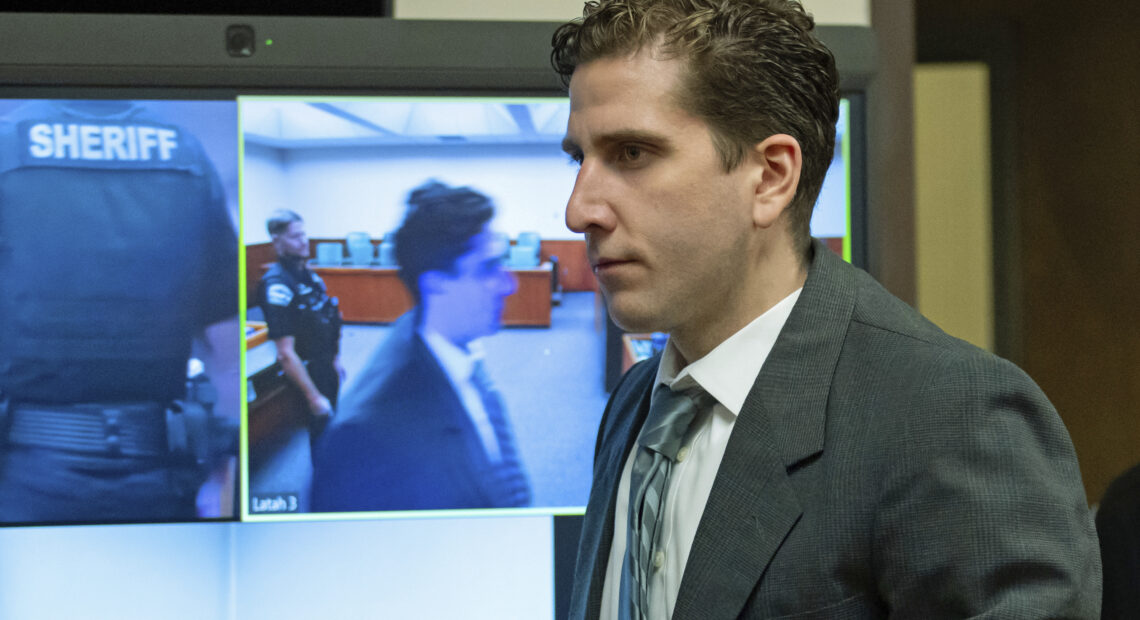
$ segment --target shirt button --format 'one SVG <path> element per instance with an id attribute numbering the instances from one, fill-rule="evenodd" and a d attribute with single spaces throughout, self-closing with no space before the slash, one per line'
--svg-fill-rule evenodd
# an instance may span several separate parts
<path id="1" fill-rule="evenodd" d="M 665 560 L 665 551 L 657 551 L 653 559 L 653 569 L 657 570 L 661 569 L 664 564 Z"/>
<path id="2" fill-rule="evenodd" d="M 686 458 L 689 452 L 689 446 L 684 446 L 679 449 L 677 455 L 677 462 L 683 462 Z"/>

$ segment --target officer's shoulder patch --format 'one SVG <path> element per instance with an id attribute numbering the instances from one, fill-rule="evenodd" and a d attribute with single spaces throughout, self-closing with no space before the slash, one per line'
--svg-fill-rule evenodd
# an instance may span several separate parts
<path id="1" fill-rule="evenodd" d="M 266 299 L 269 304 L 279 306 L 288 306 L 293 298 L 293 291 L 285 283 L 274 283 L 269 285 L 266 291 Z"/>

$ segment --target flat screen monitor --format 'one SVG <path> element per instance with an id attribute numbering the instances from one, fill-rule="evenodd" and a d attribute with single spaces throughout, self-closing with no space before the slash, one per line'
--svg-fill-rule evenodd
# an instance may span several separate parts
<path id="1" fill-rule="evenodd" d="M 23 513 L 0 528 L 0 617 L 232 618 L 391 617 L 554 618 L 565 613 L 578 532 L 589 489 L 594 438 L 613 374 L 653 352 L 654 335 L 614 333 L 586 261 L 583 237 L 566 229 L 563 212 L 577 169 L 560 150 L 569 104 L 546 59 L 554 24 L 425 22 L 364 19 L 0 14 L 0 226 L 0 269 L 19 269 L 29 294 L 47 296 L 58 305 L 42 321 L 38 344 L 107 313 L 125 312 L 132 327 L 113 343 L 165 326 L 168 314 L 205 315 L 174 356 L 187 370 L 155 397 L 166 426 L 161 437 L 129 438 L 129 450 L 180 447 L 209 479 L 194 479 L 188 512 L 162 516 L 96 506 L 64 515 Z M 277 258 L 266 223 L 279 208 L 295 212 L 305 220 L 310 268 L 340 303 L 342 394 L 362 390 L 377 355 L 417 304 L 401 280 L 395 234 L 406 219 L 410 192 L 431 181 L 477 190 L 496 207 L 488 231 L 499 245 L 497 268 L 513 282 L 494 331 L 478 340 L 482 359 L 508 413 L 531 492 L 524 506 L 505 508 L 465 501 L 425 506 L 408 499 L 324 508 L 314 498 L 313 449 L 303 404 L 282 369 L 262 311 L 258 283 Z M 813 233 L 857 265 L 864 254 L 864 85 L 871 72 L 869 32 L 861 28 L 822 28 L 839 61 L 844 87 L 835 158 L 812 221 Z M 17 399 L 4 451 L 34 448 L 42 433 L 73 429 L 74 415 L 44 427 L 41 410 L 102 401 L 96 396 Z M 211 426 L 221 457 L 188 447 L 175 402 L 204 401 L 240 424 Z M 77 444 L 79 451 L 105 450 L 119 429 L 100 408 L 101 426 Z M 196 276 L 196 288 L 168 290 L 169 272 L 204 259 L 212 271 Z M 83 238 L 83 222 L 108 230 L 96 214 L 118 208 L 119 233 Z M 120 273 L 138 273 L 120 296 L 99 296 L 91 291 Z M 41 215 L 6 216 L 17 196 L 39 196 Z M 182 225 L 142 226 L 177 198 Z M 151 290 L 167 290 L 178 302 L 174 310 L 148 303 Z M 119 386 L 88 365 L 73 381 Z M 209 363 L 218 341 L 225 343 L 230 369 Z M 148 391 L 159 375 L 154 368 L 130 373 Z M 92 197 L 106 175 L 128 188 Z M 204 328 L 221 322 L 229 331 L 212 344 Z M 62 252 L 67 256 L 14 256 L 15 249 Z M 0 388 L 27 394 L 11 373 Z M 169 180 L 178 174 L 192 176 L 192 192 Z M 27 465 L 16 473 L 35 486 L 38 472 Z M 215 310 L 220 300 L 234 309 L 232 324 Z M 212 243 L 228 234 L 233 246 L 221 251 Z M 422 436 L 401 438 L 411 454 Z M 231 282 L 222 294 L 202 283 Z M 59 583 L 81 584 L 59 597 Z M 78 175 L 43 177 L 43 169 Z M 103 400 L 132 401 L 126 392 Z M 429 496 L 435 480 L 417 486 Z"/>

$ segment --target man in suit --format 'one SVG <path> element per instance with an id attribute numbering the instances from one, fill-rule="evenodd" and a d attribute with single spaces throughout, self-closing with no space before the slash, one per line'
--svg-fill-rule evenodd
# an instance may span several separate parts
<path id="1" fill-rule="evenodd" d="M 566 211 L 567 226 L 586 235 L 588 255 L 614 321 L 626 330 L 670 332 L 664 353 L 632 367 L 612 395 L 599 430 L 591 491 L 578 552 L 571 618 L 821 618 L 1096 617 L 1101 566 L 1074 450 L 1056 412 L 1032 380 L 1010 363 L 948 336 L 809 236 L 810 215 L 834 149 L 838 81 L 832 55 L 812 34 L 813 22 L 798 4 L 782 0 L 601 0 L 555 33 L 552 62 L 569 86 L 571 109 L 564 148 L 581 166 Z"/>
<path id="2" fill-rule="evenodd" d="M 312 487 L 314 511 L 415 510 L 526 506 L 532 495 L 501 396 L 484 372 L 480 339 L 499 330 L 503 300 L 517 289 L 513 276 L 502 268 L 506 246 L 488 227 L 495 210 L 489 198 L 466 187 L 455 188 L 431 181 L 410 193 L 407 215 L 395 238 L 400 277 L 417 306 L 397 321 L 383 345 L 373 355 L 342 399 L 341 410 L 318 450 Z"/>

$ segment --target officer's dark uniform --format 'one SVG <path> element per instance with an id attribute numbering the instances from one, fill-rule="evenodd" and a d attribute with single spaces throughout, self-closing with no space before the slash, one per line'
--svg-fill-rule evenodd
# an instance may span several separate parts
<path id="1" fill-rule="evenodd" d="M 217 174 L 194 136 L 148 115 L 141 106 L 124 102 L 36 102 L 17 109 L 0 122 L 0 388 L 2 394 L 0 438 L 0 521 L 140 520 L 193 518 L 198 472 L 169 451 L 168 405 L 186 395 L 186 367 L 193 336 L 206 326 L 237 315 L 237 244 Z"/>
<path id="2" fill-rule="evenodd" d="M 288 336 L 294 337 L 294 349 L 300 359 L 305 362 L 307 371 L 317 390 L 329 400 L 335 410 L 339 388 L 339 376 L 334 362 L 339 350 L 340 329 L 341 321 L 336 299 L 329 297 L 323 280 L 300 261 L 292 262 L 279 260 L 268 269 L 259 284 L 258 299 L 266 320 L 269 339 L 274 340 Z M 310 440 L 312 448 L 329 423 L 328 418 L 310 420 Z"/>

